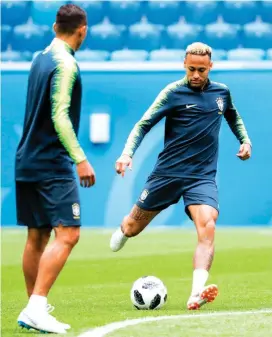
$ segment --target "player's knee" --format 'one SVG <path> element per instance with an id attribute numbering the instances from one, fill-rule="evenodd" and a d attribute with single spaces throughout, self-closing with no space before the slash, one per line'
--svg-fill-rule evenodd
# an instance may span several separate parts
<path id="1" fill-rule="evenodd" d="M 47 228 L 49 229 L 31 230 L 29 230 L 27 243 L 30 248 L 36 251 L 44 251 L 45 247 L 47 244 L 50 238 L 51 234 L 51 228 Z"/>
<path id="2" fill-rule="evenodd" d="M 201 223 L 201 229 L 199 232 L 199 242 L 200 242 L 207 245 L 212 245 L 214 241 L 215 228 L 216 224 L 214 219 L 211 218 Z"/>
<path id="3" fill-rule="evenodd" d="M 130 237 L 137 236 L 135 235 L 139 234 L 139 227 L 137 221 L 128 216 L 126 216 L 123 221 L 122 225 L 122 229 L 124 233 L 125 236 Z"/>
<path id="4" fill-rule="evenodd" d="M 46 246 L 50 238 L 51 234 L 51 229 L 50 229 L 43 231 L 43 232 L 41 236 L 41 244 L 42 246 Z"/>
<path id="5" fill-rule="evenodd" d="M 57 235 L 62 242 L 66 245 L 73 247 L 78 243 L 80 236 L 80 228 L 78 227 L 67 227 L 59 234 L 61 235 Z"/>

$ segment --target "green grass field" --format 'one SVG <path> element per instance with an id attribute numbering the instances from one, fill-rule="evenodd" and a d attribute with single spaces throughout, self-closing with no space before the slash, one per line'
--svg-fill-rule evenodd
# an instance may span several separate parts
<path id="1" fill-rule="evenodd" d="M 106 335 L 112 337 L 142 337 L 161 336 L 182 337 L 192 336 L 201 337 L 211 336 L 230 337 L 239 337 L 272 336 L 272 229 L 217 229 L 216 244 L 216 252 L 213 267 L 208 281 L 219 285 L 220 295 L 213 304 L 204 306 L 199 312 L 188 312 L 185 307 L 191 288 L 192 256 L 196 241 L 196 233 L 192 230 L 147 230 L 136 238 L 130 240 L 120 253 L 111 253 L 108 246 L 111 232 L 83 229 L 80 242 L 74 251 L 60 277 L 55 284 L 49 297 L 49 303 L 56 307 L 54 315 L 59 319 L 72 325 L 72 329 L 67 336 L 77 336 L 93 328 L 115 322 L 144 317 L 182 315 L 190 315 L 190 317 L 180 317 L 148 322 L 144 322 L 113 331 Z M 16 317 L 27 302 L 21 268 L 21 258 L 26 235 L 24 230 L 13 229 L 2 229 L 2 337 L 37 335 L 17 327 Z M 131 304 L 129 295 L 132 284 L 137 278 L 144 275 L 154 275 L 162 279 L 168 288 L 168 302 L 160 311 L 137 311 Z M 256 311 L 270 308 L 271 312 L 263 313 L 227 315 L 232 312 L 252 310 Z M 197 315 L 211 312 L 218 316 L 199 316 Z M 104 335 L 92 334 L 97 337 Z"/>

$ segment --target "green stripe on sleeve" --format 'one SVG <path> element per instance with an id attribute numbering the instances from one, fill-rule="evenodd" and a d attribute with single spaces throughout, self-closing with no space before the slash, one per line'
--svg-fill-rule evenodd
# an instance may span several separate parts
<path id="1" fill-rule="evenodd" d="M 71 158 L 77 164 L 85 160 L 86 157 L 79 143 L 69 116 L 69 107 L 70 109 L 72 91 L 77 75 L 77 67 L 74 59 L 71 55 L 67 55 L 63 53 L 57 53 L 54 55 L 57 63 L 57 66 L 52 78 L 51 83 L 52 118 L 55 129 L 61 142 Z"/>
<path id="2" fill-rule="evenodd" d="M 229 92 L 229 103 L 228 108 L 225 113 L 224 116 L 226 120 L 232 131 L 241 144 L 246 143 L 252 145 L 246 129 L 243 121 L 239 113 L 233 103 L 231 96 Z"/>
<path id="3" fill-rule="evenodd" d="M 151 128 L 159 122 L 173 107 L 173 101 L 170 97 L 171 94 L 178 86 L 183 85 L 183 80 L 181 80 L 170 84 L 162 90 L 153 103 L 149 108 L 144 114 L 140 121 L 136 123 L 128 138 L 124 149 L 122 153 L 128 155 L 132 157 L 141 143 L 145 135 L 149 132 Z"/>

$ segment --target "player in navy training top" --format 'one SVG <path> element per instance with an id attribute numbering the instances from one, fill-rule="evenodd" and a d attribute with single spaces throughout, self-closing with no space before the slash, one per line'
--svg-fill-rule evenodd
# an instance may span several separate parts
<path id="1" fill-rule="evenodd" d="M 16 153 L 16 189 L 17 217 L 18 225 L 28 226 L 28 236 L 23 258 L 23 269 L 29 301 L 27 306 L 18 317 L 18 322 L 20 326 L 46 332 L 65 333 L 69 325 L 58 322 L 48 311 L 47 296 L 54 282 L 79 238 L 80 228 L 80 204 L 77 185 L 73 170 L 73 164 L 75 164 L 82 187 L 91 187 L 95 182 L 95 174 L 84 153 L 77 139 L 80 116 L 82 91 L 80 73 L 74 54 L 85 38 L 87 30 L 87 19 L 85 11 L 77 6 L 69 4 L 61 7 L 58 12 L 54 26 L 56 37 L 49 46 L 36 57 L 32 64 L 29 75 L 23 134 Z M 55 240 L 47 246 L 52 228 L 54 228 Z"/>
<path id="2" fill-rule="evenodd" d="M 184 63 L 186 74 L 184 78 L 168 85 L 158 96 L 154 102 L 135 126 L 130 134 L 122 154 L 116 163 L 116 173 L 124 175 L 126 167 L 132 168 L 132 157 L 146 134 L 155 124 L 165 117 L 165 135 L 164 148 L 158 157 L 157 162 L 136 204 L 132 209 L 129 215 L 124 218 L 121 227 L 112 236 L 110 244 L 112 251 L 118 251 L 123 247 L 128 238 L 139 234 L 160 211 L 177 202 L 183 197 L 186 212 L 195 224 L 198 236 L 198 243 L 195 253 L 192 291 L 187 304 L 188 309 L 194 310 L 206 303 L 214 300 L 219 292 L 216 285 L 205 286 L 214 255 L 214 232 L 219 210 L 217 188 L 215 178 L 217 169 L 219 132 L 223 116 L 241 145 L 237 156 L 244 161 L 251 157 L 251 143 L 241 117 L 233 104 L 229 89 L 226 85 L 210 81 L 208 77 L 212 65 L 211 58 L 212 51 L 210 47 L 202 43 L 197 42 L 187 47 Z"/>

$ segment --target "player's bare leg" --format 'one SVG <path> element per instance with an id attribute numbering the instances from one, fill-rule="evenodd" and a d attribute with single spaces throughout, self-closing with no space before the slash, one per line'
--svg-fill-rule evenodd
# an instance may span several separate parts
<path id="1" fill-rule="evenodd" d="M 216 285 L 210 285 L 205 287 L 213 260 L 214 254 L 214 246 L 215 226 L 218 215 L 217 209 L 207 205 L 190 205 L 188 208 L 197 229 L 198 241 L 194 256 L 194 266 L 193 279 L 192 292 L 187 304 L 189 310 L 199 309 L 204 304 L 208 302 L 212 302 L 218 294 L 218 289 Z"/>
<path id="2" fill-rule="evenodd" d="M 30 297 L 33 292 L 34 286 L 36 281 L 40 259 L 50 238 L 51 228 L 44 228 L 40 229 L 34 228 L 28 228 L 28 235 L 23 255 L 23 269 L 25 280 L 28 297 Z"/>
<path id="3" fill-rule="evenodd" d="M 134 205 L 129 215 L 124 217 L 121 225 L 113 234 L 111 238 L 110 245 L 111 250 L 115 252 L 120 250 L 125 244 L 128 238 L 138 235 L 152 220 L 160 211 L 147 211 L 140 208 L 136 205 Z"/>
<path id="4" fill-rule="evenodd" d="M 59 322 L 47 312 L 47 296 L 51 288 L 67 260 L 73 248 L 79 240 L 80 228 L 75 226 L 69 227 L 57 226 L 59 227 L 54 228 L 55 234 L 55 238 L 45 249 L 40 259 L 39 267 L 36 281 L 33 292 L 29 300 L 27 307 L 23 310 L 18 319 L 20 325 L 28 328 L 32 327 L 40 331 L 59 333 L 65 333 L 65 330 L 70 328 L 69 324 L 64 324 Z"/>
<path id="5" fill-rule="evenodd" d="M 41 258 L 37 278 L 34 289 L 33 294 L 36 295 L 47 297 L 48 293 L 66 262 L 72 250 L 77 243 L 79 239 L 80 233 L 80 227 L 72 226 L 74 227 L 65 227 L 60 225 L 54 229 L 55 233 L 55 238 L 53 242 L 48 245 L 43 254 Z"/>

